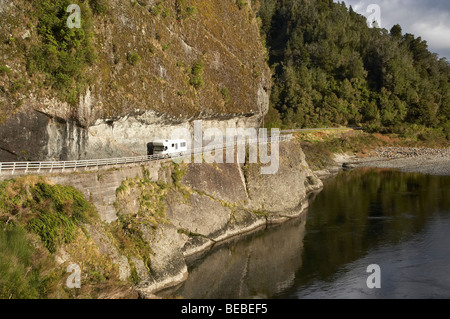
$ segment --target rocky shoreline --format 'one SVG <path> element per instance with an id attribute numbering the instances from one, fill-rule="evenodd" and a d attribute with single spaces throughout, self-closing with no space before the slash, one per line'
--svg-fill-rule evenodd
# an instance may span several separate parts
<path id="1" fill-rule="evenodd" d="M 339 156 L 336 161 L 344 169 L 350 169 L 366 167 L 397 169 L 403 172 L 412 172 L 430 175 L 450 176 L 450 149 L 412 148 L 414 147 L 384 147 L 373 150 L 368 157 L 346 156 Z"/>

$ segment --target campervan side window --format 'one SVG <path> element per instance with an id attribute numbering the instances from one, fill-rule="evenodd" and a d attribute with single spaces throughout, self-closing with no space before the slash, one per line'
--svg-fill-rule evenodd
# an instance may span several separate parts
<path id="1" fill-rule="evenodd" d="M 186 143 L 184 142 L 183 141 L 180 145 L 180 147 L 186 147 Z"/>

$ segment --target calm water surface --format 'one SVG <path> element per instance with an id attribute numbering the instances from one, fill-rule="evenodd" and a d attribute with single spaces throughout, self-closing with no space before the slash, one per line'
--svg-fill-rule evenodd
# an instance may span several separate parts
<path id="1" fill-rule="evenodd" d="M 162 292 L 163 296 L 179 296 L 188 299 L 215 298 L 281 298 L 286 299 L 329 298 L 450 298 L 450 178 L 398 172 L 390 170 L 365 169 L 342 173 L 326 183 L 324 190 L 314 198 L 308 211 L 303 217 L 279 226 L 267 229 L 248 236 L 225 243 L 216 247 L 203 257 L 194 261 L 189 267 L 190 275 L 187 281 L 178 287 Z M 368 289 L 366 282 L 369 275 L 366 268 L 372 264 L 380 265 L 381 272 L 381 289 Z"/>

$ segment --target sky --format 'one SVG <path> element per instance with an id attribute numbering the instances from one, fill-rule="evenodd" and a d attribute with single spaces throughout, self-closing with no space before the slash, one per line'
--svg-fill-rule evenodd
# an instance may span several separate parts
<path id="1" fill-rule="evenodd" d="M 403 34 L 408 33 L 414 34 L 417 37 L 421 36 L 423 40 L 427 41 L 430 51 L 438 54 L 440 58 L 445 57 L 450 62 L 450 0 L 432 0 L 428 1 L 422 0 L 343 0 L 347 6 L 352 6 L 354 11 L 367 17 L 375 18 L 379 7 L 379 20 L 381 23 L 381 27 L 390 30 L 393 25 L 398 24 L 403 28 Z"/>

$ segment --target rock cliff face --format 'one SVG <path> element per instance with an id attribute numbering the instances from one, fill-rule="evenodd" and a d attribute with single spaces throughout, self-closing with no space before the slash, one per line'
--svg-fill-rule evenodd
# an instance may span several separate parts
<path id="1" fill-rule="evenodd" d="M 40 1 L 13 0 L 0 2 L 0 151 L 0 161 L 77 159 L 146 154 L 146 143 L 156 138 L 169 136 L 172 130 L 179 127 L 192 127 L 192 120 L 201 119 L 208 125 L 259 127 L 262 116 L 268 110 L 270 83 L 270 70 L 268 69 L 255 15 L 250 5 L 242 7 L 235 1 L 196 0 L 140 1 L 89 1 L 90 6 L 80 4 L 83 30 L 92 42 L 92 61 L 74 71 L 78 76 L 71 86 L 60 88 L 63 84 L 54 79 L 33 55 L 37 49 L 42 49 L 43 61 L 51 59 L 49 44 L 41 28 L 47 20 L 42 19 L 43 12 L 64 21 L 70 13 L 65 14 L 65 8 L 44 7 Z M 99 10 L 98 4 L 108 5 Z M 64 66 L 62 59 L 55 61 Z"/>
<path id="2" fill-rule="evenodd" d="M 259 127 L 269 103 L 270 75 L 255 16 L 250 4 L 232 0 L 190 0 L 80 1 L 84 36 L 92 42 L 90 63 L 82 63 L 71 72 L 77 74 L 76 81 L 67 77 L 61 48 L 73 43 L 60 43 L 47 34 L 44 27 L 49 21 L 63 29 L 65 35 L 71 32 L 60 25 L 67 17 L 64 7 L 69 1 L 0 0 L 0 161 L 39 160 L 61 160 L 146 155 L 148 142 L 158 138 L 169 138 L 175 129 L 186 129 L 192 133 L 195 120 L 202 120 L 203 130 L 212 127 L 217 129 Z M 177 164 L 160 161 L 132 167 L 46 176 L 48 182 L 75 185 L 96 207 L 101 221 L 84 226 L 86 239 L 118 269 L 118 278 L 136 286 L 142 297 L 151 297 L 153 292 L 187 279 L 187 259 L 228 238 L 301 215 L 308 203 L 308 193 L 321 188 L 322 184 L 310 169 L 298 141 L 280 144 L 280 163 L 278 171 L 272 175 L 260 175 L 260 164 Z M 83 264 L 68 246 L 56 252 L 56 259 L 64 263 L 70 261 Z"/>
<path id="3" fill-rule="evenodd" d="M 209 249 L 218 242 L 276 223 L 284 222 L 302 214 L 308 205 L 308 194 L 321 189 L 322 183 L 310 169 L 298 141 L 293 141 L 280 144 L 280 167 L 274 175 L 260 175 L 261 164 L 174 164 L 170 162 L 154 162 L 148 165 L 96 172 L 90 172 L 47 177 L 53 182 L 60 184 L 70 184 L 81 190 L 96 206 L 103 224 L 88 227 L 89 234 L 119 268 L 121 278 L 129 278 L 134 271 L 138 290 L 143 297 L 150 297 L 157 291 L 171 286 L 187 279 L 187 260 Z M 133 242 L 133 234 L 138 233 L 149 251 L 126 249 L 111 229 L 125 229 Z"/>
<path id="4" fill-rule="evenodd" d="M 178 265 L 178 275 L 172 278 L 182 278 L 181 274 L 185 272 L 185 259 L 202 252 L 216 243 L 274 223 L 280 223 L 302 215 L 308 205 L 308 195 L 312 192 L 320 190 L 323 185 L 310 169 L 301 148 L 296 141 L 280 144 L 280 167 L 276 174 L 270 175 L 260 175 L 260 164 L 190 164 L 186 167 L 185 174 L 181 180 L 181 184 L 188 190 L 189 196 L 186 196 L 186 191 L 177 191 L 178 195 L 172 193 L 167 199 L 167 207 L 166 216 L 184 239 L 176 245 L 172 244 L 166 247 L 166 251 L 182 251 L 173 255 L 173 263 L 183 256 L 183 262 Z M 150 295 L 159 289 L 158 281 L 144 280 L 139 285 L 139 290 L 144 297 Z M 169 231 L 164 238 L 175 242 Z M 153 256 L 158 259 L 157 255 Z"/>

